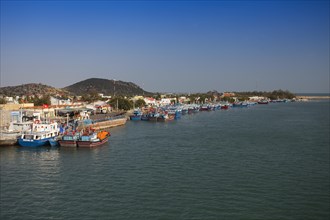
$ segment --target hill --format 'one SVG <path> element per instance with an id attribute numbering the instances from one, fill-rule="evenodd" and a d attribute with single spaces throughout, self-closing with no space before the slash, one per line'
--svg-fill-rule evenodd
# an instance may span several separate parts
<path id="1" fill-rule="evenodd" d="M 76 95 L 82 95 L 95 92 L 99 93 L 103 93 L 103 94 L 108 96 L 119 95 L 123 96 L 146 95 L 152 95 L 152 93 L 144 91 L 144 90 L 135 84 L 131 82 L 118 81 L 105 79 L 95 78 L 91 78 L 76 83 L 72 85 L 68 86 L 64 88 L 63 89 L 70 92 L 71 94 Z"/>
<path id="2" fill-rule="evenodd" d="M 113 96 L 113 94 L 121 96 L 147 95 L 154 95 L 152 93 L 145 91 L 141 88 L 135 84 L 131 82 L 117 81 L 105 79 L 95 78 L 91 78 L 76 83 L 61 89 L 56 88 L 46 85 L 39 83 L 35 83 L 25 84 L 17 86 L 0 87 L 0 95 L 7 96 L 16 96 L 49 95 L 53 96 L 72 95 L 80 96 L 85 95 L 89 93 L 103 93 L 104 95 Z"/>
<path id="3" fill-rule="evenodd" d="M 59 89 L 46 85 L 38 83 L 32 83 L 28 84 L 25 84 L 17 86 L 14 86 L 0 87 L 0 95 L 9 96 L 28 96 L 37 95 L 35 96 L 44 95 L 51 95 L 55 96 L 59 95 L 68 94 L 67 92 L 61 89 Z"/>

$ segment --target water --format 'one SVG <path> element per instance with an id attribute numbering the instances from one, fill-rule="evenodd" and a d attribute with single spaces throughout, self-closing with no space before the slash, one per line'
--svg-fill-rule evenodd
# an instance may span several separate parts
<path id="1" fill-rule="evenodd" d="M 125 126 L 111 129 L 112 135 L 108 144 L 95 149 L 62 149 L 42 148 L 32 149 L 17 147 L 1 148 L 1 219 L 174 219 L 326 219 L 330 218 L 329 129 L 329 101 L 301 103 L 278 103 L 266 105 L 259 105 L 244 109 L 231 109 L 227 111 L 201 112 L 197 114 L 183 116 L 180 120 L 166 123 L 128 122 Z"/>

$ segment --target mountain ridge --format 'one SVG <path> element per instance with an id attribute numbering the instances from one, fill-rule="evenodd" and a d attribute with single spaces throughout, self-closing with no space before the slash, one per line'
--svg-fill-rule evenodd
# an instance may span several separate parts
<path id="1" fill-rule="evenodd" d="M 146 95 L 153 95 L 153 93 L 145 91 L 140 87 L 134 83 L 117 80 L 113 80 L 98 78 L 89 78 L 70 85 L 63 88 L 57 88 L 47 85 L 39 83 L 31 83 L 14 86 L 0 87 L 0 95 L 9 96 L 49 95 L 56 96 L 61 95 L 65 95 L 80 96 L 85 95 L 89 93 L 103 93 L 104 95 L 111 96 L 116 95 L 123 96 Z"/>

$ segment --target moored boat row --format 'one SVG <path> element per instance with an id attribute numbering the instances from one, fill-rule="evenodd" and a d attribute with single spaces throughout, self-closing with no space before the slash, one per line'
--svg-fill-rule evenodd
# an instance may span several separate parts
<path id="1" fill-rule="evenodd" d="M 118 113 L 115 115 L 108 115 L 91 119 L 87 117 L 84 119 L 74 119 L 70 120 L 71 126 L 69 126 L 69 121 L 59 123 L 52 121 L 41 121 L 35 118 L 33 122 L 29 122 L 30 129 L 22 131 L 20 136 L 11 135 L 1 132 L 1 144 L 10 145 L 17 143 L 21 146 L 26 147 L 36 147 L 48 145 L 73 148 L 80 147 L 94 147 L 107 143 L 111 133 L 102 130 L 107 128 L 125 124 L 128 118 L 122 114 L 118 115 Z M 238 107 L 247 107 L 258 104 L 266 104 L 276 102 L 288 102 L 281 100 L 277 101 L 263 100 L 253 102 L 249 101 L 239 101 L 232 103 L 225 102 L 215 103 L 208 103 L 200 105 L 196 104 L 174 105 L 170 105 L 158 107 L 151 107 L 140 109 L 134 109 L 129 117 L 130 121 L 139 121 L 162 122 L 171 121 L 176 119 L 180 119 L 183 115 L 197 113 L 201 111 L 206 111 L 225 110 Z M 4 138 L 3 134 L 7 134 L 6 138 Z"/>
<path id="2" fill-rule="evenodd" d="M 161 122 L 168 121 L 181 118 L 182 115 L 191 114 L 204 111 L 227 110 L 231 108 L 244 108 L 258 104 L 266 104 L 270 103 L 270 100 L 265 99 L 257 101 L 238 101 L 231 103 L 227 102 L 213 103 L 208 103 L 200 105 L 196 104 L 177 105 L 173 105 L 158 107 L 152 107 L 140 109 L 134 109 L 133 114 L 130 115 L 129 118 L 132 121 L 140 121 Z M 280 102 L 288 102 L 286 101 L 277 101 Z"/>
<path id="3" fill-rule="evenodd" d="M 109 120 L 99 121 L 90 125 L 78 129 L 78 127 L 73 125 L 71 126 L 66 125 L 65 127 L 54 121 L 46 121 L 34 120 L 31 124 L 30 130 L 26 130 L 19 133 L 17 132 L 9 137 L 11 138 L 4 138 L 4 132 L 1 133 L 2 141 L 3 145 L 13 145 L 17 144 L 23 147 L 34 147 L 49 146 L 72 147 L 95 147 L 103 144 L 107 142 L 110 136 L 110 132 L 95 128 L 100 128 L 100 125 L 97 123 L 109 123 Z M 76 125 L 80 124 L 77 121 Z M 118 118 L 117 120 L 123 120 Z"/>

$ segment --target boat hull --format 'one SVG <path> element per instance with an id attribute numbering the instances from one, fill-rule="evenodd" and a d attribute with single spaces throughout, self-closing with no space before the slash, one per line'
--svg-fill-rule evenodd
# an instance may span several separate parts
<path id="1" fill-rule="evenodd" d="M 90 148 L 99 146 L 104 144 L 108 142 L 108 137 L 104 139 L 99 141 L 77 141 L 77 146 L 80 148 Z"/>
<path id="2" fill-rule="evenodd" d="M 133 121 L 137 121 L 141 120 L 141 116 L 139 115 L 140 116 L 133 115 L 135 116 L 130 116 L 130 120 Z"/>
<path id="3" fill-rule="evenodd" d="M 77 147 L 77 144 L 75 140 L 60 140 L 58 141 L 60 146 L 63 147 L 75 147 L 73 148 Z"/>
<path id="4" fill-rule="evenodd" d="M 157 117 L 150 117 L 149 115 L 148 119 L 150 119 L 147 121 L 156 122 L 157 122 Z"/>
<path id="5" fill-rule="evenodd" d="M 57 140 L 51 138 L 50 140 L 49 138 L 49 143 L 51 147 L 55 147 L 59 146 L 59 144 Z"/>
<path id="6" fill-rule="evenodd" d="M 142 115 L 141 118 L 142 121 L 149 121 L 149 117 L 146 115 Z"/>
<path id="7" fill-rule="evenodd" d="M 24 139 L 20 138 L 19 140 L 18 138 L 18 144 L 23 147 L 39 147 L 49 145 L 49 139 L 51 138 L 47 138 L 39 140 L 36 140 L 32 139 L 34 140 Z"/>

